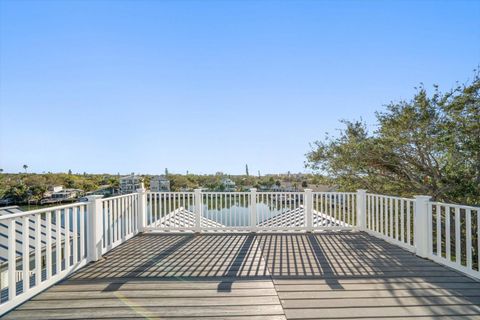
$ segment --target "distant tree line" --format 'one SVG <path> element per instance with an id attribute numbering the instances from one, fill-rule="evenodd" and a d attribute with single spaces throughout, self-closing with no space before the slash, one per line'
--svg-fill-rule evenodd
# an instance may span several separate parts
<path id="1" fill-rule="evenodd" d="M 117 176 L 111 175 L 85 174 L 72 174 L 70 170 L 69 174 L 61 173 L 33 174 L 34 173 L 14 174 L 4 173 L 0 175 L 0 198 L 9 198 L 15 201 L 15 203 L 26 203 L 30 201 L 35 202 L 41 200 L 45 192 L 51 187 L 60 185 L 66 188 L 80 189 L 86 192 L 95 190 L 104 185 L 109 185 L 117 189 L 119 184 Z"/>
<path id="2" fill-rule="evenodd" d="M 119 179 L 120 175 L 100 174 L 73 174 L 70 169 L 67 173 L 48 173 L 44 174 L 26 173 L 20 173 L 16 174 L 4 173 L 0 174 L 0 198 L 7 198 L 11 199 L 16 203 L 39 202 L 43 197 L 45 192 L 50 188 L 57 186 L 62 186 L 66 188 L 80 189 L 86 192 L 97 190 L 101 186 L 107 185 L 115 189 L 119 189 Z M 224 191 L 223 178 L 227 177 L 234 181 L 236 185 L 236 190 L 241 191 L 247 191 L 250 187 L 261 188 L 270 188 L 275 185 L 279 186 L 287 183 L 293 186 L 305 188 L 309 185 L 316 185 L 329 183 L 329 179 L 316 175 L 307 174 L 299 176 L 295 176 L 289 174 L 283 175 L 268 176 L 234 175 L 197 175 L 188 173 L 186 175 L 171 173 L 166 169 L 167 177 L 170 181 L 172 191 L 188 190 L 192 190 L 196 188 L 206 188 L 210 190 L 220 191 Z M 149 183 L 152 175 L 142 175 L 146 187 L 149 188 Z"/>

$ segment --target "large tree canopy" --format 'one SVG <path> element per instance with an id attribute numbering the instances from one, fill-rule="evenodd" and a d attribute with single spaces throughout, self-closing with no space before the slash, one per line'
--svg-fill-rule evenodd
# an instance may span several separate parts
<path id="1" fill-rule="evenodd" d="M 436 85 L 432 95 L 428 95 L 426 89 L 421 85 L 412 100 L 392 103 L 386 106 L 386 111 L 376 113 L 377 123 L 376 130 L 371 133 L 367 130 L 367 125 L 361 121 L 343 121 L 345 128 L 341 130 L 338 137 L 328 137 L 323 141 L 317 141 L 312 144 L 312 149 L 307 155 L 306 165 L 332 177 L 342 189 L 366 188 L 372 192 L 403 195 L 424 194 L 432 196 L 435 200 L 461 203 L 480 204 L 480 73 L 475 72 L 473 80 L 467 84 L 461 85 L 445 93 L 440 92 Z"/>

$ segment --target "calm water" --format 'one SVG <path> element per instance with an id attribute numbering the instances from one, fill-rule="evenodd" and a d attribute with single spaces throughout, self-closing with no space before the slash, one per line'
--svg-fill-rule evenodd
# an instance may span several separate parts
<path id="1" fill-rule="evenodd" d="M 248 226 L 250 223 L 250 209 L 245 205 L 235 204 L 228 208 L 219 209 L 211 208 L 205 205 L 203 207 L 203 216 L 206 218 L 227 226 Z M 257 217 L 257 223 L 275 216 L 285 211 L 286 210 L 285 206 L 282 208 L 276 208 L 263 203 L 259 203 L 256 205 Z M 193 212 L 195 207 L 190 206 L 188 210 Z M 292 204 L 291 208 L 293 209 L 299 206 Z"/>

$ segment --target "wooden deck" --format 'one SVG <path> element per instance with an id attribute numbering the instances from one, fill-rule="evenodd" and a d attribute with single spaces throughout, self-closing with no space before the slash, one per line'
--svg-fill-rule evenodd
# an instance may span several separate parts
<path id="1" fill-rule="evenodd" d="M 354 232 L 302 234 L 171 235 L 146 234 L 135 237 L 110 252 L 100 261 L 91 264 L 7 314 L 4 319 L 134 319 L 143 318 L 180 319 L 358 319 L 380 318 L 461 319 L 480 319 L 480 283 L 430 261 L 421 259 L 406 251 L 364 233 Z"/>

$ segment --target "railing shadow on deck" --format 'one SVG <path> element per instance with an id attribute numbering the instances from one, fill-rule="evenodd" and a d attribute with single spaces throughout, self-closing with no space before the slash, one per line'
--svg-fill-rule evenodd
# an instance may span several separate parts
<path id="1" fill-rule="evenodd" d="M 238 269 L 234 266 L 244 265 L 246 261 L 246 258 L 251 249 L 253 244 L 254 244 L 255 238 L 253 234 L 250 234 L 244 239 L 242 244 L 235 257 L 229 266 L 226 272 L 226 277 L 231 278 L 237 276 Z M 218 284 L 217 291 L 222 292 L 230 292 L 232 287 L 232 281 L 223 281 Z"/>
<path id="2" fill-rule="evenodd" d="M 170 255 L 170 253 L 176 251 L 180 249 L 191 241 L 192 241 L 193 237 L 191 236 L 187 236 L 175 242 L 151 257 L 150 257 L 133 270 L 128 272 L 125 276 L 127 278 L 133 278 L 137 277 L 146 269 L 148 269 L 154 266 L 160 261 L 161 261 Z M 116 291 L 122 287 L 122 283 L 111 283 L 102 291 Z"/>
<path id="3" fill-rule="evenodd" d="M 399 287 L 395 277 L 411 277 L 417 279 L 402 284 L 403 290 L 410 290 L 412 294 L 419 291 L 416 281 L 424 281 L 427 286 L 469 299 L 470 298 L 447 282 L 429 282 L 441 266 L 429 261 L 417 258 L 409 252 L 363 233 L 355 232 L 327 232 L 319 234 L 249 234 L 175 235 L 146 234 L 135 237 L 108 253 L 103 260 L 90 264 L 73 275 L 70 279 L 81 281 L 101 280 L 106 282 L 103 291 L 116 291 L 129 281 L 171 280 L 218 281 L 217 292 L 230 292 L 234 282 L 244 280 L 320 279 L 328 286 L 329 290 L 346 290 L 343 284 L 355 279 L 359 282 L 366 280 L 377 281 L 394 294 Z M 427 303 L 433 299 L 431 296 L 420 297 Z M 477 301 L 480 294 L 476 294 L 472 301 Z"/>

